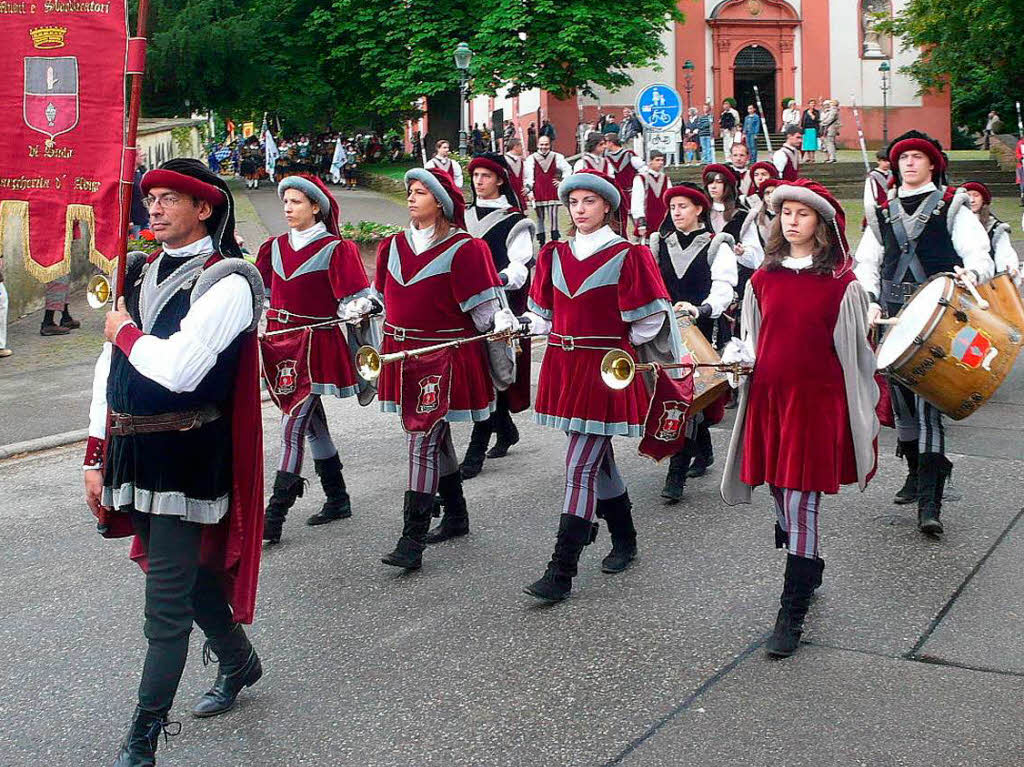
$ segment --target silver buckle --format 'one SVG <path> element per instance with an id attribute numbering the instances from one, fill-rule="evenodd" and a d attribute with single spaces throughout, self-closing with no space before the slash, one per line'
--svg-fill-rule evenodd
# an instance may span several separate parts
<path id="1" fill-rule="evenodd" d="M 572 352 L 575 348 L 575 338 L 571 336 L 566 336 L 562 335 L 561 338 L 561 346 L 563 351 Z"/>
<path id="2" fill-rule="evenodd" d="M 393 336 L 396 341 L 400 342 L 404 342 L 406 339 L 406 329 L 402 328 L 394 327 Z"/>
<path id="3" fill-rule="evenodd" d="M 286 310 L 282 309 L 277 309 L 275 318 L 277 322 L 284 324 L 288 324 L 291 320 L 291 313 Z"/>

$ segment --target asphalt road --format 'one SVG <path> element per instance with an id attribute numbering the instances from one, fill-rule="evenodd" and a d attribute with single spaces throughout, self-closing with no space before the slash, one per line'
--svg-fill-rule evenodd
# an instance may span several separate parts
<path id="1" fill-rule="evenodd" d="M 771 546 L 773 517 L 763 492 L 751 507 L 725 508 L 717 495 L 717 475 L 691 481 L 684 504 L 666 508 L 657 497 L 664 470 L 635 455 L 635 441 L 617 440 L 618 457 L 634 498 L 642 561 L 618 577 L 599 573 L 608 535 L 584 552 L 573 599 L 549 608 L 520 593 L 522 586 L 539 576 L 550 553 L 560 508 L 564 436 L 519 418 L 524 441 L 466 485 L 473 523 L 470 537 L 429 549 L 422 572 L 405 575 L 378 563 L 398 535 L 405 468 L 404 440 L 396 420 L 345 400 L 326 403 L 355 505 L 354 518 L 317 529 L 301 524 L 322 498 L 315 480 L 290 517 L 283 543 L 265 554 L 257 620 L 251 632 L 267 672 L 230 715 L 207 721 L 191 720 L 186 710 L 214 677 L 200 662 L 198 631 L 174 713 L 185 724 L 183 733 L 160 747 L 161 766 L 388 765 L 979 765 L 1019 765 L 1024 748 L 1021 552 L 1021 456 L 991 458 L 1003 429 L 1024 429 L 1024 402 L 1014 394 L 997 428 L 976 428 L 977 450 L 953 456 L 962 501 L 946 506 L 947 535 L 940 542 L 919 536 L 910 511 L 888 502 L 901 477 L 886 433 L 880 474 L 863 495 L 846 490 L 823 505 L 825 584 L 810 613 L 804 647 L 794 659 L 774 663 L 763 656 L 762 643 L 773 621 L 785 558 Z M 127 543 L 99 540 L 81 500 L 78 447 L 0 462 L 0 528 L 6 575 L 0 602 L 0 651 L 8 659 L 0 671 L 0 765 L 108 765 L 129 718 L 144 649 L 141 633 L 143 576 L 127 558 Z M 277 414 L 268 407 L 265 416 L 268 480 L 278 453 Z M 716 450 L 724 450 L 726 431 L 714 431 Z M 1019 365 L 1008 393 L 1021 392 Z M 465 445 L 469 429 L 457 427 L 457 443 Z M 953 435 L 952 450 L 972 442 Z"/>

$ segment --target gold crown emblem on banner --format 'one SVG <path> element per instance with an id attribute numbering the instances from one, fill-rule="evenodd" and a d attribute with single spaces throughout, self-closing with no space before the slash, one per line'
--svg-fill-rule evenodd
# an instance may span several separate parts
<path id="1" fill-rule="evenodd" d="M 64 37 L 68 31 L 66 27 L 51 26 L 34 28 L 29 31 L 34 47 L 38 49 L 51 49 L 65 47 Z"/>

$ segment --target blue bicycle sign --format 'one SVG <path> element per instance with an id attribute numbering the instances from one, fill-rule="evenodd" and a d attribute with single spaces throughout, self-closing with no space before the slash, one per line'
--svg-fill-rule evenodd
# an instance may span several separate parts
<path id="1" fill-rule="evenodd" d="M 679 93 L 673 87 L 663 84 L 654 84 L 644 88 L 638 95 L 636 99 L 636 113 L 638 118 L 647 128 L 655 130 L 662 130 L 673 127 L 680 119 L 682 114 L 682 105 Z"/>

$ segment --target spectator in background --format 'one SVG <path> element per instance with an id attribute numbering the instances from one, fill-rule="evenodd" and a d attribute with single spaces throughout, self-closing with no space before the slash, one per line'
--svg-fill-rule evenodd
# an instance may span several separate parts
<path id="1" fill-rule="evenodd" d="M 754 105 L 748 105 L 742 128 L 745 140 L 750 156 L 750 162 L 753 163 L 757 162 L 757 138 L 761 131 L 761 120 Z"/>
<path id="2" fill-rule="evenodd" d="M 3 257 L 0 252 L 0 358 L 10 357 L 12 352 L 7 346 L 7 324 L 9 300 L 3 277 Z"/>
<path id="3" fill-rule="evenodd" d="M 995 111 L 989 111 L 983 133 L 984 135 L 984 139 L 983 150 L 990 150 L 991 137 L 996 132 L 1001 121 L 998 115 Z"/>
<path id="4" fill-rule="evenodd" d="M 643 142 L 643 131 L 641 123 L 634 113 L 632 109 L 627 107 L 623 111 L 623 118 L 620 135 L 623 145 L 628 146 L 632 141 L 632 150 L 638 156 L 642 157 L 644 153 Z"/>
<path id="5" fill-rule="evenodd" d="M 143 195 L 141 187 L 141 180 L 145 170 L 144 163 L 142 157 L 137 157 L 136 169 L 133 177 L 130 226 L 129 230 L 132 237 L 137 237 L 141 231 L 149 227 L 149 218 L 148 209 L 143 201 Z"/>
<path id="6" fill-rule="evenodd" d="M 820 126 L 823 133 L 825 150 L 827 155 L 826 163 L 837 163 L 836 152 L 836 143 L 838 131 L 841 126 L 839 119 L 839 102 L 834 99 L 823 101 L 823 111 L 821 115 Z"/>
<path id="7" fill-rule="evenodd" d="M 795 100 L 790 99 L 787 106 L 782 113 L 782 127 L 781 129 L 784 133 L 787 126 L 800 126 L 801 120 L 801 114 L 799 106 Z"/>
<path id="8" fill-rule="evenodd" d="M 735 137 L 738 121 L 730 102 L 727 100 L 722 103 L 722 110 L 719 117 L 719 129 L 722 142 L 723 155 L 728 157 Z"/>
<path id="9" fill-rule="evenodd" d="M 609 113 L 607 116 L 601 133 L 620 133 L 622 128 L 616 123 L 613 115 Z"/>
<path id="10" fill-rule="evenodd" d="M 713 117 L 710 104 L 704 104 L 702 114 L 697 117 L 695 122 L 697 130 L 697 134 L 700 145 L 701 158 L 700 162 L 704 165 L 715 163 L 713 132 Z"/>
<path id="11" fill-rule="evenodd" d="M 694 107 L 690 107 L 687 112 L 687 116 L 683 122 L 682 131 L 682 138 L 684 155 L 684 164 L 689 165 L 694 164 L 697 159 L 697 152 L 699 147 L 698 128 L 697 124 L 698 110 Z"/>
<path id="12" fill-rule="evenodd" d="M 810 99 L 808 108 L 802 114 L 800 123 L 803 130 L 803 142 L 802 147 L 804 163 L 815 163 L 816 153 L 818 149 L 818 134 L 820 127 L 820 120 L 821 114 L 817 107 L 816 99 Z"/>
<path id="13" fill-rule="evenodd" d="M 535 122 L 531 121 L 529 124 L 527 131 L 527 148 L 529 153 L 537 152 L 537 131 Z"/>
<path id="14" fill-rule="evenodd" d="M 538 136 L 547 136 L 553 143 L 557 137 L 557 133 L 553 124 L 548 119 L 543 119 Z"/>

